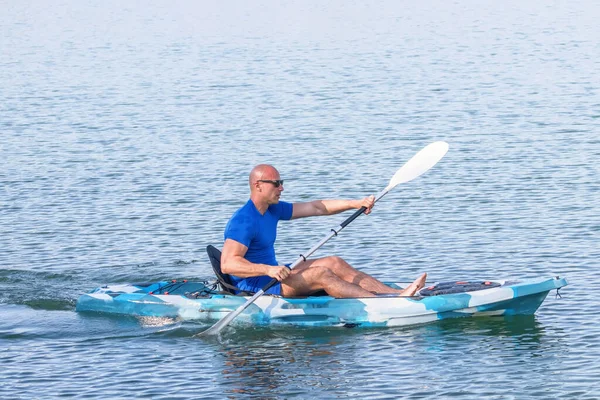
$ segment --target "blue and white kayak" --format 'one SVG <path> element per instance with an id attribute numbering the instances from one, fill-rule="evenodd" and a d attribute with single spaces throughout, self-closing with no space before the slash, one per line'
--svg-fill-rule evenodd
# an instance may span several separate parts
<path id="1" fill-rule="evenodd" d="M 441 319 L 474 316 L 534 314 L 550 291 L 559 289 L 567 284 L 566 278 L 554 278 L 502 281 L 448 282 L 429 286 L 420 290 L 416 296 L 408 297 L 385 295 L 372 298 L 352 298 L 338 299 L 326 295 L 295 298 L 263 295 L 235 319 L 236 324 L 269 325 L 368 327 L 401 326 L 426 323 Z M 76 310 L 80 312 L 98 312 L 141 316 L 164 317 L 213 323 L 245 303 L 250 297 L 229 294 L 215 290 L 216 286 L 204 282 L 166 281 L 149 284 L 127 284 L 104 286 L 83 295 L 78 299 Z"/>

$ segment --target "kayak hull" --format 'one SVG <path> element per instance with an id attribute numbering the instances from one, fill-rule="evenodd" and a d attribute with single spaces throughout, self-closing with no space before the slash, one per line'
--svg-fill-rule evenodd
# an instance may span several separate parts
<path id="1" fill-rule="evenodd" d="M 317 296 L 298 298 L 286 298 L 264 295 L 260 297 L 237 317 L 234 323 L 264 326 L 268 325 L 369 327 L 402 326 L 427 323 L 442 319 L 483 315 L 518 315 L 535 313 L 549 292 L 567 285 L 566 278 L 550 278 L 515 281 L 493 281 L 496 286 L 488 289 L 425 296 L 403 297 L 386 295 L 370 298 L 357 298 L 339 299 L 328 296 Z M 245 303 L 250 297 L 224 294 L 211 290 L 199 282 L 161 282 L 153 284 L 117 285 L 101 287 L 81 296 L 78 300 L 76 308 L 78 312 L 96 312 L 151 317 L 164 317 L 213 323 Z"/>

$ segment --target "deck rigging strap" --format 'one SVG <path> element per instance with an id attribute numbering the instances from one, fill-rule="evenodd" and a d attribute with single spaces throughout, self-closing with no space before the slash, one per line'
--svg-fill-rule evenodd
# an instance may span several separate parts
<path id="1" fill-rule="evenodd" d="M 476 282 L 461 281 L 457 282 L 444 282 L 431 286 L 425 287 L 419 291 L 419 296 L 433 296 L 445 294 L 454 294 L 488 289 L 502 286 L 499 282 L 483 281 L 474 281 Z"/>

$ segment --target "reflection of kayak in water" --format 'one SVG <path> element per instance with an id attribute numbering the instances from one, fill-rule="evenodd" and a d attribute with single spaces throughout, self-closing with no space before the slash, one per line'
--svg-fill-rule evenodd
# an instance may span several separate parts
<path id="1" fill-rule="evenodd" d="M 352 298 L 338 299 L 326 295 L 292 298 L 262 295 L 236 318 L 237 322 L 258 325 L 335 326 L 355 327 L 404 326 L 429 322 L 441 319 L 482 315 L 519 315 L 534 314 L 550 291 L 567 285 L 566 278 L 553 278 L 504 281 L 453 282 L 441 283 L 421 289 L 415 297 L 402 297 L 387 295 L 370 298 Z M 77 311 L 89 311 L 142 316 L 167 317 L 212 322 L 219 320 L 245 303 L 249 296 L 231 294 L 216 289 L 216 284 L 210 285 L 205 282 L 172 281 L 147 284 L 115 285 L 101 287 L 81 296 L 77 303 Z"/>

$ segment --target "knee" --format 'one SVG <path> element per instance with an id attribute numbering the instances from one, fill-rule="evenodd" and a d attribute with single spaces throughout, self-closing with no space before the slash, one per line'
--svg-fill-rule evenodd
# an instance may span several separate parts
<path id="1" fill-rule="evenodd" d="M 328 256 L 329 265 L 333 268 L 339 267 L 347 265 L 347 263 L 341 257 L 337 256 L 330 256 L 329 258 Z"/>
<path id="2" fill-rule="evenodd" d="M 316 266 L 312 268 L 312 271 L 316 280 L 320 282 L 326 282 L 336 278 L 335 274 L 329 267 L 325 266 Z"/>

